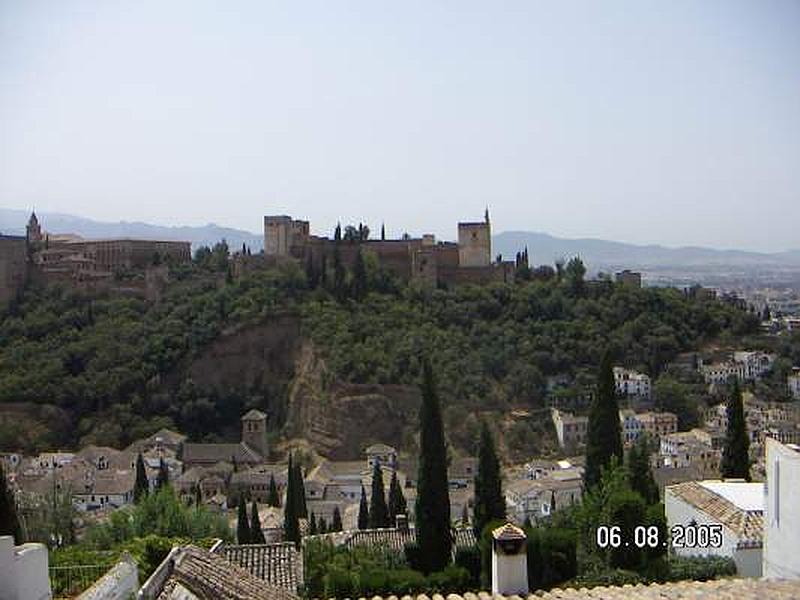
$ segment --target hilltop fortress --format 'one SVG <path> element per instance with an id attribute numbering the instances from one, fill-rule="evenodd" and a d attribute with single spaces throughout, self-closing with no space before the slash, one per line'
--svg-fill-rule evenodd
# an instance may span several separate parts
<path id="1" fill-rule="evenodd" d="M 278 261 L 284 258 L 294 259 L 321 270 L 324 263 L 330 265 L 337 250 L 343 265 L 352 266 L 359 251 L 375 253 L 382 267 L 404 280 L 413 280 L 435 285 L 439 283 L 483 283 L 513 281 L 515 265 L 514 261 L 503 261 L 500 256 L 493 260 L 491 248 L 491 225 L 487 208 L 483 222 L 458 222 L 458 243 L 437 241 L 431 233 L 418 238 L 406 236 L 400 239 L 334 239 L 311 235 L 309 222 L 282 215 L 264 217 L 264 255 Z"/>

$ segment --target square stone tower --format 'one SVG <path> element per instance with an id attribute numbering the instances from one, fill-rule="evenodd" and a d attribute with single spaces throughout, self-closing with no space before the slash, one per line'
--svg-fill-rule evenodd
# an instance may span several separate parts
<path id="1" fill-rule="evenodd" d="M 266 434 L 266 429 L 267 415 L 259 410 L 251 409 L 241 418 L 242 424 L 242 432 L 241 441 L 249 447 L 261 454 L 262 458 L 266 458 L 268 454 L 268 450 Z"/>
<path id="2" fill-rule="evenodd" d="M 485 214 L 485 220 L 481 222 L 463 222 L 458 224 L 458 239 L 459 267 L 476 267 L 487 266 L 491 264 L 491 232 L 488 209 Z"/>

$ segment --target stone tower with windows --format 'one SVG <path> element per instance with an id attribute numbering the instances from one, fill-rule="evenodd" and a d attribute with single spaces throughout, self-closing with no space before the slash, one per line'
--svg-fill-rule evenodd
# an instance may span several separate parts
<path id="1" fill-rule="evenodd" d="M 41 226 L 35 213 L 35 211 L 32 211 L 29 221 L 26 227 L 26 237 L 29 244 L 41 242 L 43 238 Z"/>
<path id="2" fill-rule="evenodd" d="M 491 253 L 491 232 L 488 208 L 486 208 L 484 222 L 467 222 L 458 224 L 458 243 L 459 267 L 481 267 L 490 265 L 492 260 Z"/>
<path id="3" fill-rule="evenodd" d="M 241 418 L 242 424 L 242 434 L 241 441 L 249 447 L 259 453 L 265 459 L 268 455 L 268 450 L 266 434 L 266 429 L 267 415 L 259 410 L 252 409 Z"/>

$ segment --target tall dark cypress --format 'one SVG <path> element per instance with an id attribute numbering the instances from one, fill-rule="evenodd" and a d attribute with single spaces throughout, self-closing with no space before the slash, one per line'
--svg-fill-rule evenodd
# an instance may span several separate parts
<path id="1" fill-rule="evenodd" d="M 280 507 L 281 505 L 280 496 L 278 492 L 276 483 L 273 474 L 271 474 L 270 479 L 268 492 L 267 501 L 268 506 L 275 507 Z"/>
<path id="2" fill-rule="evenodd" d="M 16 503 L 11 490 L 7 482 L 3 462 L 0 460 L 0 535 L 11 535 L 14 539 L 16 544 L 22 544 L 22 538 L 20 524 L 16 509 Z"/>
<path id="3" fill-rule="evenodd" d="M 343 527 L 340 509 L 337 505 L 333 510 L 332 523 L 329 531 L 337 532 L 342 531 Z"/>
<path id="4" fill-rule="evenodd" d="M 287 479 L 286 499 L 284 509 L 284 535 L 285 541 L 290 541 L 299 544 L 300 540 L 299 518 L 297 510 L 296 491 L 296 480 L 294 473 L 293 457 L 290 452 L 288 468 Z"/>
<path id="5" fill-rule="evenodd" d="M 357 525 L 359 530 L 368 529 L 369 525 L 369 510 L 365 490 L 362 484 L 361 493 L 358 516 L 358 521 Z"/>
<path id="6" fill-rule="evenodd" d="M 385 241 L 386 237 L 385 236 L 385 226 L 382 222 L 381 229 L 381 240 L 384 241 Z"/>
<path id="7" fill-rule="evenodd" d="M 253 500 L 251 507 L 250 536 L 250 543 L 255 544 L 265 544 L 266 542 L 261 525 L 258 511 L 257 502 Z"/>
<path id="8" fill-rule="evenodd" d="M 369 515 L 369 526 L 374 529 L 381 528 L 385 528 L 389 526 L 389 514 L 386 502 L 382 470 L 377 459 L 374 464 L 372 477 L 371 496 Z"/>
<path id="9" fill-rule="evenodd" d="M 500 466 L 493 437 L 487 423 L 483 422 L 481 430 L 478 454 L 478 471 L 475 478 L 475 500 L 473 525 L 476 536 L 479 540 L 484 527 L 493 520 L 503 520 L 506 516 L 506 509 L 505 500 L 502 493 Z"/>
<path id="10" fill-rule="evenodd" d="M 296 511 L 299 518 L 308 518 L 308 512 L 307 508 L 303 474 L 301 465 L 297 462 L 294 463 L 295 493 Z"/>
<path id="11" fill-rule="evenodd" d="M 159 463 L 159 467 L 156 484 L 157 488 L 161 489 L 165 487 L 169 484 L 169 473 L 168 468 L 165 462 L 162 457 Z"/>
<path id="12" fill-rule="evenodd" d="M 134 501 L 137 503 L 149 494 L 149 483 L 146 474 L 145 464 L 144 463 L 142 454 L 140 452 L 137 456 L 136 465 L 136 470 L 134 490 Z"/>
<path id="13" fill-rule="evenodd" d="M 742 393 L 738 381 L 734 379 L 732 390 L 728 399 L 726 411 L 727 419 L 727 428 L 721 463 L 721 475 L 725 478 L 742 478 L 750 482 L 749 441 L 744 413 Z"/>
<path id="14" fill-rule="evenodd" d="M 314 512 L 312 510 L 309 521 L 308 535 L 315 535 L 318 533 L 317 522 L 316 517 Z"/>
<path id="15" fill-rule="evenodd" d="M 243 497 L 240 497 L 239 500 L 237 520 L 237 540 L 238 544 L 251 544 L 250 528 L 246 508 L 246 503 Z"/>
<path id="16" fill-rule="evenodd" d="M 390 483 L 388 507 L 389 513 L 389 522 L 390 526 L 396 525 L 396 519 L 397 515 L 407 515 L 407 503 L 398 479 L 396 470 L 394 471 Z"/>
<path id="17" fill-rule="evenodd" d="M 586 448 L 586 464 L 584 478 L 586 489 L 590 488 L 599 483 L 601 475 L 601 469 L 609 465 L 613 457 L 617 457 L 618 463 L 622 463 L 623 451 L 619 418 L 619 412 L 616 394 L 611 356 L 607 351 L 602 359 L 598 375 L 598 382 L 596 394 L 591 406 L 588 422 Z"/>
<path id="18" fill-rule="evenodd" d="M 415 511 L 417 540 L 422 571 L 426 573 L 442 570 L 450 562 L 452 543 L 449 491 L 447 468 L 447 453 L 441 412 L 435 379 L 429 360 L 425 359 L 423 363 L 422 401 L 420 413 L 420 457 L 418 469 L 418 492 Z"/>

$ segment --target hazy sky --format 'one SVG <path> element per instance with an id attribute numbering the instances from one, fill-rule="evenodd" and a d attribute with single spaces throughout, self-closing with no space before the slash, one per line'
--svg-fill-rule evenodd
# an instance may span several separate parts
<path id="1" fill-rule="evenodd" d="M 717 1 L 543 2 L 392 1 L 338 2 L 67 1 L 0 0 L 0 206 L 64 212 L 105 220 L 141 220 L 163 224 L 222 224 L 259 231 L 262 215 L 286 213 L 311 220 L 313 231 L 327 233 L 336 222 L 367 221 L 376 232 L 385 219 L 388 234 L 432 232 L 452 240 L 457 220 L 477 220 L 489 204 L 495 232 L 516 229 L 635 242 L 777 250 L 800 246 L 800 0 Z"/>

